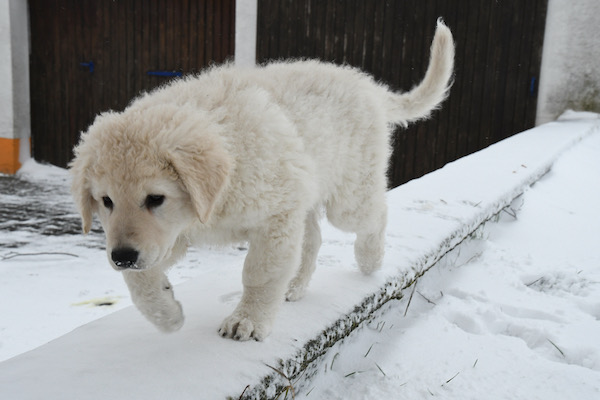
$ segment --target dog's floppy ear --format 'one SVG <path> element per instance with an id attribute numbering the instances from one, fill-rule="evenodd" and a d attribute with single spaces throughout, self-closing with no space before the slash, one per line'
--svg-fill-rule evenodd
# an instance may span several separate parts
<path id="1" fill-rule="evenodd" d="M 92 223 L 92 218 L 95 202 L 92 196 L 87 176 L 88 165 L 84 163 L 80 156 L 77 156 L 69 165 L 70 170 L 72 177 L 71 191 L 76 205 L 81 215 L 82 221 L 82 229 L 85 234 L 89 233 Z"/>
<path id="2" fill-rule="evenodd" d="M 190 196 L 194 208 L 198 217 L 202 223 L 206 223 L 211 215 L 216 202 L 222 193 L 228 181 L 232 163 L 229 156 L 219 143 L 208 138 L 199 143 L 193 143 L 188 146 L 179 146 L 169 154 L 169 162 Z"/>

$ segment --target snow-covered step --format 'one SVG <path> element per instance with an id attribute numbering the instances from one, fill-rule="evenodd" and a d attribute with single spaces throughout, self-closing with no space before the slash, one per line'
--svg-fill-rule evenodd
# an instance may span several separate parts
<path id="1" fill-rule="evenodd" d="M 548 171 L 562 152 L 589 133 L 600 130 L 598 115 L 571 114 L 561 120 L 522 133 L 391 191 L 388 196 L 389 216 L 386 259 L 382 270 L 373 276 L 363 277 L 354 266 L 352 236 L 342 233 L 323 222 L 323 242 L 318 267 L 305 298 L 298 303 L 287 303 L 283 306 L 271 335 L 263 342 L 237 342 L 220 338 L 217 329 L 222 319 L 230 313 L 241 296 L 241 269 L 244 253 L 220 258 L 199 277 L 176 287 L 176 296 L 185 309 L 186 323 L 180 332 L 168 335 L 160 334 L 132 306 L 84 326 L 39 348 L 0 363 L 0 399 L 135 399 L 202 399 L 275 398 L 280 389 L 290 384 L 287 377 L 299 386 L 321 367 L 322 356 L 332 344 L 342 339 L 388 301 L 406 295 L 406 288 L 446 253 L 460 243 L 482 223 L 492 217 Z"/>

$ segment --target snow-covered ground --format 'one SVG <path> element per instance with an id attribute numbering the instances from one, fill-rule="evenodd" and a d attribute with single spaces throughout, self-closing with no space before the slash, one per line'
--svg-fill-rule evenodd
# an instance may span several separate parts
<path id="1" fill-rule="evenodd" d="M 396 304 L 369 328 L 356 333 L 332 352 L 328 366 L 313 384 L 314 390 L 297 398 L 316 399 L 494 399 L 560 399 L 587 400 L 600 399 L 600 154 L 600 133 L 596 133 L 563 155 L 550 172 L 514 203 L 512 209 L 502 213 L 497 223 L 488 223 L 466 244 L 477 257 L 465 260 L 460 254 L 451 255 L 420 279 L 409 307 L 407 298 Z"/>
<path id="2" fill-rule="evenodd" d="M 551 171 L 514 202 L 512 208 L 500 214 L 499 220 L 489 222 L 418 281 L 413 296 L 388 303 L 373 321 L 333 347 L 316 378 L 295 397 L 313 399 L 422 399 L 434 397 L 448 399 L 600 399 L 600 253 L 596 252 L 600 239 L 600 133 L 598 129 L 559 157 Z M 130 305 L 127 289 L 119 275 L 108 267 L 99 231 L 87 237 L 78 234 L 46 235 L 31 229 L 10 229 L 11 221 L 0 222 L 0 360 L 9 359 L 65 334 L 82 325 Z M 193 250 L 169 275 L 175 286 L 205 273 L 214 266 L 241 265 L 246 250 L 236 247 Z M 68 177 L 64 170 L 42 166 L 29 162 L 20 174 L 27 181 L 53 188 L 45 197 L 47 207 L 65 207 L 64 218 L 76 221 L 68 195 Z M 350 243 L 338 245 L 345 253 L 328 253 L 326 228 L 324 249 L 319 258 L 320 264 L 346 263 L 352 250 Z M 327 286 L 318 272 L 305 303 L 335 304 L 323 291 Z M 264 344 L 231 342 L 215 338 L 234 353 L 242 346 L 259 348 Z M 220 292 L 217 282 L 213 294 L 229 306 L 239 293 Z M 278 336 L 287 329 L 277 329 L 264 345 L 279 346 Z M 361 285 L 360 277 L 338 274 L 340 281 Z M 145 321 L 131 320 L 135 313 L 121 314 L 120 324 L 126 319 L 145 328 Z M 422 204 L 417 213 L 434 212 L 431 204 Z M 198 335 L 217 336 L 210 322 L 208 332 L 200 330 Z M 20 199 L 4 195 L 1 202 L 13 204 Z M 123 398 L 136 398 L 133 392 L 123 392 Z M 302 303 L 287 306 L 302 311 Z M 239 275 L 237 268 L 226 276 Z M 172 342 L 159 342 L 168 349 Z M 139 337 L 150 336 L 150 328 Z M 187 323 L 201 326 L 197 319 Z M 486 163 L 501 162 L 491 157 Z M 426 226 L 413 229 L 427 231 Z M 308 316 L 298 314 L 309 323 Z M 191 286 L 179 285 L 182 290 Z"/>

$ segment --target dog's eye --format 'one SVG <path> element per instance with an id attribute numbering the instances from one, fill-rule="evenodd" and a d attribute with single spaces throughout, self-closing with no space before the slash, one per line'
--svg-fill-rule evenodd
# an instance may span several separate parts
<path id="1" fill-rule="evenodd" d="M 156 208 L 162 205 L 165 199 L 165 196 L 161 195 L 154 195 L 152 194 L 147 196 L 145 202 L 145 206 L 149 209 Z"/>
<path id="2" fill-rule="evenodd" d="M 105 196 L 101 198 L 103 199 L 102 200 L 104 205 L 107 209 L 112 209 L 113 207 L 113 203 L 109 196 Z"/>

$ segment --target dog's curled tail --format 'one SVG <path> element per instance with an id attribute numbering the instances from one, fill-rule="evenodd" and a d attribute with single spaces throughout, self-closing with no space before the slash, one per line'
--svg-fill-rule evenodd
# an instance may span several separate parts
<path id="1" fill-rule="evenodd" d="M 452 82 L 455 49 L 452 35 L 450 30 L 440 18 L 437 22 L 436 32 L 431 47 L 429 64 L 424 78 L 418 85 L 408 92 L 404 93 L 391 93 L 389 114 L 390 122 L 406 126 L 409 122 L 428 118 L 433 110 L 438 108 L 448 95 Z"/>

